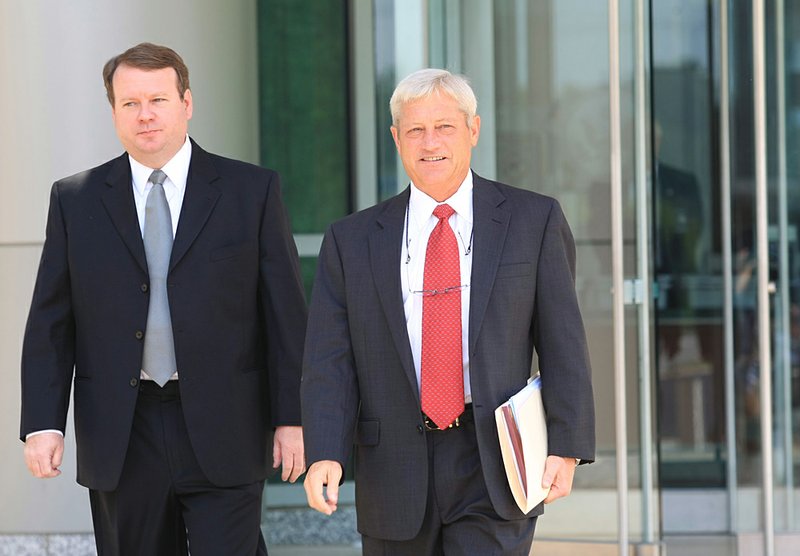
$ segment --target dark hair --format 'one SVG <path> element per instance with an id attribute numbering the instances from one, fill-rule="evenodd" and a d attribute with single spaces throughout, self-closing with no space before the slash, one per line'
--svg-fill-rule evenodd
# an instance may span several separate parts
<path id="1" fill-rule="evenodd" d="M 188 69 L 181 57 L 173 50 L 167 47 L 145 42 L 141 43 L 110 59 L 103 68 L 103 78 L 109 102 L 114 105 L 113 77 L 118 67 L 124 65 L 145 70 L 155 70 L 167 68 L 173 68 L 177 76 L 177 88 L 181 98 L 189 87 L 189 76 Z"/>

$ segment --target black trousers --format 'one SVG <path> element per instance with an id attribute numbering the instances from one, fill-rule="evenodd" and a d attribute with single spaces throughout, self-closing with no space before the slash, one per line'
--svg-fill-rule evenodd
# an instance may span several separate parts
<path id="1" fill-rule="evenodd" d="M 507 521 L 497 515 L 492 506 L 482 473 L 474 424 L 470 421 L 457 428 L 427 432 L 429 476 L 426 511 L 421 530 L 414 539 L 407 541 L 392 541 L 362 536 L 363 555 L 370 556 L 529 556 L 536 523 L 536 517 Z M 370 511 L 360 507 L 358 511 Z"/>
<path id="2" fill-rule="evenodd" d="M 191 446 L 182 412 L 177 382 L 168 382 L 163 389 L 151 381 L 142 381 L 138 398 L 129 446 L 119 485 L 115 491 L 89 491 L 98 556 L 183 556 L 189 553 L 193 556 L 239 555 L 243 556 L 266 555 L 267 550 L 260 528 L 263 481 L 239 486 L 222 488 L 210 483 L 201 470 Z"/>

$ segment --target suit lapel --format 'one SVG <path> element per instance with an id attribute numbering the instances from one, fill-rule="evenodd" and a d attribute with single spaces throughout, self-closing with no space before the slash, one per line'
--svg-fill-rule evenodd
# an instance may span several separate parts
<path id="1" fill-rule="evenodd" d="M 477 339 L 479 335 L 493 285 L 507 233 L 510 215 L 501 205 L 506 201 L 504 195 L 490 182 L 473 173 L 474 178 L 473 189 L 473 218 L 474 240 L 472 272 L 470 292 L 469 327 L 469 346 L 470 354 L 474 353 Z"/>
<path id="2" fill-rule="evenodd" d="M 209 154 L 192 141 L 192 154 L 184 198 L 171 257 L 170 272 L 184 256 L 205 224 L 213 209 L 221 193 L 219 189 L 211 184 L 219 178 L 210 158 Z"/>
<path id="3" fill-rule="evenodd" d="M 417 381 L 407 330 L 402 298 L 400 271 L 401 247 L 403 236 L 405 212 L 407 206 L 410 190 L 397 196 L 388 203 L 386 209 L 376 218 L 376 225 L 369 235 L 369 244 L 371 267 L 381 304 L 385 314 L 392 337 L 415 396 L 419 397 Z"/>
<path id="4" fill-rule="evenodd" d="M 114 225 L 131 254 L 143 271 L 147 272 L 147 266 L 143 242 L 133 195 L 132 178 L 127 154 L 123 154 L 113 162 L 111 169 L 106 179 L 107 189 L 102 196 L 102 201 Z"/>

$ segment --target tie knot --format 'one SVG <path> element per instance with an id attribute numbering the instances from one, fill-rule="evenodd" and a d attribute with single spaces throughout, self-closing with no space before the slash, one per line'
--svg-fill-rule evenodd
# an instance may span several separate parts
<path id="1" fill-rule="evenodd" d="M 157 169 L 152 172 L 148 181 L 154 185 L 163 185 L 164 182 L 167 176 L 161 169 Z"/>
<path id="2" fill-rule="evenodd" d="M 455 210 L 447 204 L 440 204 L 434 210 L 432 214 L 440 220 L 446 220 L 455 213 Z"/>

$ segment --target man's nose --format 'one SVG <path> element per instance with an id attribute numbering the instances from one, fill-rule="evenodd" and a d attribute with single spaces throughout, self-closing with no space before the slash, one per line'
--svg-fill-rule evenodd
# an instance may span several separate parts
<path id="1" fill-rule="evenodd" d="M 436 128 L 425 129 L 422 141 L 423 147 L 429 149 L 437 147 L 439 144 L 439 137 Z"/>
<path id="2" fill-rule="evenodd" d="M 148 121 L 153 119 L 154 113 L 147 104 L 148 103 L 143 103 L 139 111 L 138 119 L 141 121 Z"/>

